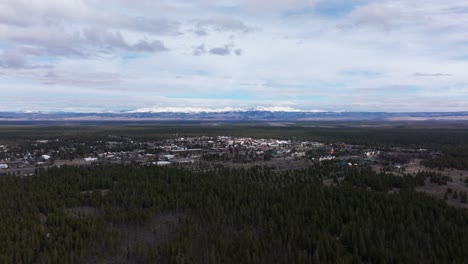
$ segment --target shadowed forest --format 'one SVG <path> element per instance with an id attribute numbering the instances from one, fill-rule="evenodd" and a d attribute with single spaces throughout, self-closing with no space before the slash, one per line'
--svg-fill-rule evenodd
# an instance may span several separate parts
<path id="1" fill-rule="evenodd" d="M 37 176 L 25 178 L 2 177 L 0 188 L 2 197 L 1 204 L 0 263 L 34 262 L 49 263 L 66 262 L 87 263 L 92 262 L 151 263 L 155 262 L 174 263 L 289 263 L 293 262 L 308 263 L 463 263 L 467 259 L 468 229 L 468 211 L 449 207 L 442 202 L 413 191 L 417 183 L 414 177 L 381 176 L 367 170 L 342 169 L 347 179 L 333 187 L 324 187 L 321 180 L 337 171 L 333 166 L 313 166 L 308 169 L 277 174 L 263 167 L 235 170 L 222 168 L 196 173 L 178 168 L 139 167 L 111 165 L 91 168 L 67 167 L 38 172 Z M 401 188 L 400 194 L 387 194 L 388 189 Z"/>

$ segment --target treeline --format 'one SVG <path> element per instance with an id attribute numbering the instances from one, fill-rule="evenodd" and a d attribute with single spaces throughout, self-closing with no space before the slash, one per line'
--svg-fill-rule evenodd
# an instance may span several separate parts
<path id="1" fill-rule="evenodd" d="M 137 141 L 158 140 L 178 137 L 228 135 L 235 136 L 261 138 L 271 138 L 321 141 L 329 143 L 343 142 L 351 144 L 356 144 L 380 146 L 390 146 L 436 148 L 447 146 L 468 146 L 467 129 L 460 128 L 454 129 L 444 129 L 440 128 L 428 129 L 421 128 L 417 124 L 398 127 L 379 127 L 379 124 L 371 124 L 371 126 L 359 127 L 366 123 L 352 123 L 346 124 L 329 122 L 309 124 L 305 123 L 283 127 L 276 127 L 264 124 L 225 124 L 217 126 L 206 125 L 195 122 L 191 123 L 187 122 L 183 124 L 160 124 L 156 125 L 150 124 L 142 125 L 136 124 L 118 125 L 112 124 L 100 126 L 89 124 L 70 126 L 49 126 L 45 125 L 39 126 L 2 126 L 0 133 L 2 140 L 9 142 L 43 139 L 55 140 L 61 139 L 79 142 L 102 140 L 131 138 Z"/>
<path id="2" fill-rule="evenodd" d="M 37 176 L 22 178 L 7 176 L 0 178 L 0 263 L 82 263 L 99 262 L 126 263 L 367 263 L 465 263 L 468 258 L 468 211 L 449 207 L 445 203 L 414 191 L 414 187 L 431 175 L 397 177 L 384 174 L 377 174 L 367 169 L 335 167 L 331 164 L 315 165 L 306 169 L 280 172 L 264 167 L 254 167 L 249 169 L 211 168 L 195 172 L 179 168 L 169 168 L 152 166 L 106 165 L 91 167 L 66 167 L 37 171 Z M 166 231 L 161 229 L 165 224 L 159 220 L 169 215 L 176 219 Z M 325 187 L 321 181 L 326 178 L 341 179 L 332 187 Z M 399 188 L 399 194 L 387 194 L 393 188 Z"/>

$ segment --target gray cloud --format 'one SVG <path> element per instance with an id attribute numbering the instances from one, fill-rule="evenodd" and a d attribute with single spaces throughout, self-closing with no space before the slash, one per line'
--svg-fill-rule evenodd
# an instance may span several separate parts
<path id="1" fill-rule="evenodd" d="M 192 32 L 199 36 L 203 36 L 208 34 L 208 30 L 211 30 L 219 32 L 233 32 L 245 34 L 250 32 L 255 31 L 255 29 L 246 25 L 241 21 L 235 19 L 229 18 L 216 18 L 214 19 L 210 19 L 200 20 L 196 23 L 195 28 Z"/>
<path id="2" fill-rule="evenodd" d="M 451 7 L 445 9 L 444 11 L 451 13 L 454 12 L 452 13 L 464 14 L 468 13 L 468 5 L 466 4 L 461 3 L 457 3 L 461 5 L 455 5 Z"/>
<path id="3" fill-rule="evenodd" d="M 29 64 L 26 58 L 25 54 L 21 53 L 19 50 L 15 49 L 16 50 L 7 50 L 0 54 L 0 68 L 11 69 L 32 69 L 47 68 L 51 68 L 51 66 L 50 65 L 46 65 L 34 64 L 36 65 Z"/>
<path id="4" fill-rule="evenodd" d="M 346 29 L 366 27 L 380 29 L 386 31 L 409 31 L 414 30 L 414 32 L 425 30 L 441 30 L 446 33 L 456 29 L 466 30 L 466 18 L 462 18 L 463 14 L 468 10 L 468 5 L 462 1 L 417 0 L 407 1 L 400 1 L 382 0 L 380 1 L 367 1 L 367 3 L 356 7 L 340 22 L 337 28 Z M 454 20 L 455 15 L 460 18 Z"/>
<path id="5" fill-rule="evenodd" d="M 66 32 L 62 30 L 26 30 L 22 31 L 12 31 L 5 34 L 5 40 L 17 46 L 20 51 L 25 54 L 35 56 L 85 56 L 85 51 L 81 49 L 85 41 L 80 32 L 76 31 L 72 33 Z"/>
<path id="6" fill-rule="evenodd" d="M 205 44 L 201 44 L 197 46 L 192 47 L 193 51 L 193 55 L 198 56 L 200 56 L 208 52 L 208 53 L 212 55 L 225 56 L 233 54 L 237 56 L 241 56 L 243 54 L 243 50 L 239 48 L 236 49 L 234 44 L 232 43 L 226 45 L 222 47 L 215 47 L 208 49 L 206 48 Z"/>
<path id="7" fill-rule="evenodd" d="M 130 46 L 132 50 L 136 51 L 145 52 L 156 52 L 167 51 L 168 49 L 164 44 L 164 43 L 158 40 L 149 41 L 145 40 L 140 40 L 138 43 L 132 46 Z"/>
<path id="8" fill-rule="evenodd" d="M 118 73 L 106 72 L 94 72 L 72 73 L 65 73 L 67 72 L 57 73 L 52 69 L 38 78 L 42 83 L 49 85 L 68 85 L 72 84 L 73 86 L 86 88 L 91 87 L 97 87 L 101 88 L 112 87 L 117 83 L 124 83 L 128 77 Z"/>
<path id="9" fill-rule="evenodd" d="M 82 35 L 83 39 L 82 40 L 87 44 L 91 44 L 98 47 L 107 48 L 116 48 L 127 49 L 131 46 L 123 39 L 122 35 L 119 31 L 115 32 L 112 32 L 104 30 L 93 28 L 87 28 L 82 31 Z"/>
<path id="10" fill-rule="evenodd" d="M 145 32 L 157 35 L 176 35 L 183 34 L 179 30 L 180 26 L 180 22 L 175 21 L 167 19 L 152 19 L 145 17 L 138 16 L 140 17 L 135 17 L 128 19 L 128 21 L 123 23 L 123 26 L 127 27 L 127 28 L 143 32 Z"/>
<path id="11" fill-rule="evenodd" d="M 0 7 L 0 24 L 9 25 L 19 27 L 25 27 L 31 24 L 26 20 L 22 19 L 22 17 L 15 16 L 10 14 L 6 14 L 2 12 Z"/>
<path id="12" fill-rule="evenodd" d="M 118 51 L 126 51 L 152 53 L 167 51 L 168 49 L 163 42 L 156 40 L 141 39 L 134 43 L 129 43 L 123 36 L 120 31 L 111 31 L 97 28 L 87 28 L 80 31 L 68 32 L 54 30 L 36 31 L 28 31 L 12 33 L 6 37 L 9 43 L 16 45 L 18 51 L 24 55 L 33 56 L 49 56 L 72 57 L 91 57 L 96 56 L 101 53 L 110 53 Z"/>
<path id="13" fill-rule="evenodd" d="M 206 49 L 204 44 L 201 44 L 198 46 L 193 47 L 193 55 L 198 56 L 200 56 L 206 53 Z"/>
<path id="14" fill-rule="evenodd" d="M 23 56 L 19 53 L 15 51 L 11 52 L 3 52 L 3 53 L 0 57 L 0 67 L 5 68 L 23 68 L 27 66 Z"/>
<path id="15" fill-rule="evenodd" d="M 452 76 L 452 74 L 444 73 L 421 73 L 417 72 L 412 75 L 414 77 L 447 77 Z"/>
<path id="16" fill-rule="evenodd" d="M 245 10 L 257 12 L 264 12 L 282 10 L 289 10 L 309 7 L 313 7 L 320 0 L 261 0 L 235 0 L 230 2 L 231 4 L 235 4 L 239 7 Z"/>
<path id="17" fill-rule="evenodd" d="M 391 30 L 396 26 L 403 23 L 406 23 L 408 18 L 413 19 L 403 7 L 397 5 L 393 5 L 390 3 L 381 1 L 383 2 L 372 2 L 366 5 L 359 6 L 352 11 L 350 15 L 350 21 L 339 25 L 338 27 L 342 29 L 346 29 L 356 27 L 368 26 L 372 27 L 376 27 L 387 31 Z"/>
<path id="18" fill-rule="evenodd" d="M 83 37 L 87 44 L 91 44 L 97 47 L 107 49 L 119 49 L 131 51 L 150 52 L 155 52 L 164 51 L 168 50 L 161 41 L 155 40 L 150 42 L 144 39 L 132 45 L 128 43 L 124 39 L 120 31 L 112 32 L 104 30 L 94 29 L 88 29 L 83 31 Z"/>
<path id="19" fill-rule="evenodd" d="M 87 0 L 85 1 L 37 1 L 19 0 L 3 0 L 0 4 L 0 24 L 8 25 L 18 27 L 27 27 L 36 26 L 55 27 L 73 25 L 77 26 L 94 25 L 98 25 L 107 29 L 120 30 L 124 29 L 156 35 L 179 35 L 180 22 L 160 17 L 147 17 L 139 15 L 125 15 L 131 12 L 114 12 L 110 15 L 105 14 L 108 6 L 100 1 Z M 123 10 L 127 11 L 128 6 Z M 141 8 L 141 4 L 137 8 Z M 114 3 L 118 6 L 120 4 Z"/>
<path id="20" fill-rule="evenodd" d="M 193 32 L 195 35 L 200 36 L 204 36 L 208 35 L 208 32 L 205 30 L 200 28 L 196 28 L 198 29 L 192 30 L 190 31 Z"/>
<path id="21" fill-rule="evenodd" d="M 210 49 L 209 52 L 210 54 L 223 56 L 230 55 L 231 53 L 231 51 L 229 47 L 227 46 L 223 47 L 219 47 Z"/>

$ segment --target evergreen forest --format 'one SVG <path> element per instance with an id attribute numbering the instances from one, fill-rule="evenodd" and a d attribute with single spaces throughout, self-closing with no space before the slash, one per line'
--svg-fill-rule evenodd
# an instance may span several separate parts
<path id="1" fill-rule="evenodd" d="M 389 174 L 378 174 L 366 168 L 344 167 L 324 163 L 311 165 L 307 169 L 283 171 L 257 166 L 246 169 L 225 168 L 220 166 L 192 169 L 169 167 L 106 164 L 86 167 L 56 167 L 36 171 L 35 176 L 26 177 L 0 176 L 0 263 L 468 263 L 468 211 L 451 207 L 444 202 L 414 191 L 415 187 L 432 175 L 422 174 L 400 177 Z M 324 179 L 334 179 L 330 186 L 324 184 Z"/>

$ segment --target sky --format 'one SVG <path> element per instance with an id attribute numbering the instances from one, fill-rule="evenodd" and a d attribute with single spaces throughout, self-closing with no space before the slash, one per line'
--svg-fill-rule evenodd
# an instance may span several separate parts
<path id="1" fill-rule="evenodd" d="M 265 109 L 299 111 L 348 111 L 393 112 L 468 111 L 468 0 L 172 0 L 0 0 L 0 111 L 45 111 L 106 112 L 176 111 L 187 109 L 215 110 L 220 109 L 231 110 L 261 107 Z"/>

